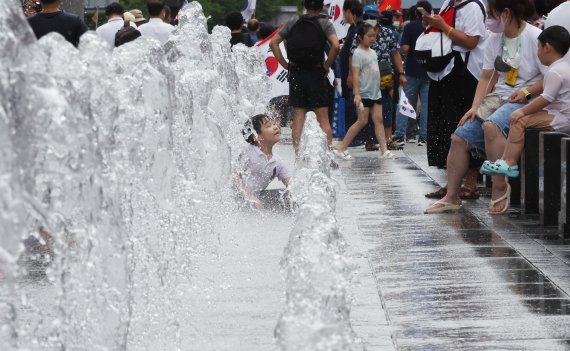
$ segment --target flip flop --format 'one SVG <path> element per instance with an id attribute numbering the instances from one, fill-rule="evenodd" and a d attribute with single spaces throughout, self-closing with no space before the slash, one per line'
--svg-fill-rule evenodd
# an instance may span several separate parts
<path id="1" fill-rule="evenodd" d="M 508 210 L 510 203 L 511 188 L 509 184 L 507 182 L 507 189 L 504 195 L 495 200 L 491 200 L 489 206 L 489 208 L 493 207 L 498 203 L 504 200 L 506 200 L 505 207 L 499 212 L 492 212 L 488 211 L 489 216 L 490 215 L 496 215 L 503 214 Z"/>
<path id="2" fill-rule="evenodd" d="M 333 152 L 336 156 L 341 158 L 345 160 L 351 160 L 355 158 L 346 151 L 346 150 L 342 152 L 336 149 L 334 149 Z"/>
<path id="3" fill-rule="evenodd" d="M 456 212 L 462 209 L 462 205 L 458 205 L 451 203 L 445 202 L 440 200 L 436 202 L 431 206 L 424 211 L 424 214 L 434 214 L 439 213 Z M 439 204 L 444 206 L 438 207 L 432 207 Z"/>
<path id="4" fill-rule="evenodd" d="M 494 163 L 490 163 L 492 162 L 485 161 L 481 167 L 481 173 L 492 175 L 498 175 L 502 174 L 511 177 L 518 177 L 520 173 L 519 170 L 518 165 L 509 166 L 505 160 L 498 160 Z M 483 173 L 488 172 L 490 173 Z"/>

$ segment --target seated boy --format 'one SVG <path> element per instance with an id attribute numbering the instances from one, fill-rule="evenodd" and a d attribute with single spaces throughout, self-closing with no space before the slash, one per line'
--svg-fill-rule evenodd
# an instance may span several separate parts
<path id="1" fill-rule="evenodd" d="M 267 202 L 274 202 L 280 197 L 278 193 L 265 190 L 272 180 L 276 177 L 287 187 L 290 180 L 290 176 L 287 168 L 279 156 L 273 154 L 273 146 L 279 142 L 281 137 L 280 128 L 271 118 L 266 115 L 257 115 L 246 121 L 242 133 L 244 138 L 248 143 L 239 156 L 238 161 L 238 171 L 234 176 L 234 185 L 239 194 L 246 200 L 258 208 L 267 207 Z"/>
<path id="2" fill-rule="evenodd" d="M 549 67 L 544 77 L 543 93 L 531 103 L 513 112 L 510 117 L 510 128 L 505 149 L 502 158 L 495 162 L 485 161 L 481 169 L 481 173 L 492 175 L 503 174 L 510 177 L 520 176 L 517 164 L 524 147 L 524 137 L 525 129 L 530 128 L 559 131 L 565 133 L 570 133 L 570 64 L 563 59 L 570 47 L 570 34 L 563 26 L 553 26 L 544 30 L 538 37 L 538 50 L 537 54 L 542 64 Z"/>

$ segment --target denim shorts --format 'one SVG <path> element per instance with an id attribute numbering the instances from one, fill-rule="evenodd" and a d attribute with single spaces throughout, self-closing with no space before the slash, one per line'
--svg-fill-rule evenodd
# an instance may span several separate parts
<path id="1" fill-rule="evenodd" d="M 476 117 L 473 121 L 468 120 L 465 124 L 457 128 L 454 133 L 455 134 L 467 142 L 471 147 L 471 153 L 474 159 L 485 159 L 485 143 L 483 127 L 482 128 L 483 121 Z M 524 106 L 523 104 L 513 103 L 506 103 L 489 116 L 487 121 L 498 126 L 505 138 L 508 136 L 510 125 L 510 116 L 512 112 Z"/>

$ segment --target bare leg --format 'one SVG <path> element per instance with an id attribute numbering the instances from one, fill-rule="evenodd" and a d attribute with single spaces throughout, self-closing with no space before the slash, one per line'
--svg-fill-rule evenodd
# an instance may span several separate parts
<path id="1" fill-rule="evenodd" d="M 477 183 L 478 175 L 479 173 L 477 169 L 473 168 L 469 168 L 465 177 L 465 180 L 464 187 L 470 190 L 477 190 Z"/>
<path id="2" fill-rule="evenodd" d="M 372 120 L 374 125 L 375 135 L 380 146 L 380 150 L 382 155 L 387 151 L 387 144 L 385 134 L 385 129 L 383 123 L 382 109 L 382 105 L 374 104 L 371 111 L 372 115 Z"/>
<path id="3" fill-rule="evenodd" d="M 391 141 L 392 139 L 392 127 L 388 127 L 390 128 L 384 128 L 384 132 L 386 140 Z"/>
<path id="4" fill-rule="evenodd" d="M 451 138 L 451 145 L 448 153 L 447 162 L 447 176 L 448 180 L 447 189 L 447 193 L 440 201 L 448 203 L 452 203 L 458 205 L 462 203 L 460 197 L 460 189 L 462 180 L 469 168 L 469 154 L 470 146 L 461 138 L 454 133 Z M 435 204 L 431 207 L 440 207 L 444 205 Z"/>
<path id="5" fill-rule="evenodd" d="M 517 164 L 520 157 L 524 148 L 524 143 L 513 143 L 507 142 L 502 158 L 506 161 L 509 166 L 512 166 Z"/>
<path id="6" fill-rule="evenodd" d="M 322 107 L 314 109 L 314 111 L 317 117 L 317 121 L 319 122 L 321 128 L 326 135 L 327 136 L 328 146 L 332 145 L 332 129 L 330 125 L 329 116 L 328 111 L 329 113 L 329 111 L 328 107 Z"/>
<path id="7" fill-rule="evenodd" d="M 299 147 L 300 139 L 305 119 L 305 109 L 301 108 L 293 108 L 293 119 L 291 128 L 292 130 L 292 141 L 296 156 L 299 154 Z"/>
<path id="8" fill-rule="evenodd" d="M 486 153 L 489 160 L 495 161 L 503 155 L 506 144 L 506 140 L 496 124 L 488 122 L 483 124 L 485 139 L 485 143 Z M 502 175 L 497 176 L 492 176 L 492 182 L 493 182 L 491 199 L 494 200 L 504 195 L 507 188 L 506 176 Z M 489 213 L 493 213 L 500 212 L 506 204 L 506 200 L 498 203 L 490 209 L 489 207 Z"/>
<path id="9" fill-rule="evenodd" d="M 341 142 L 337 147 L 337 151 L 344 152 L 359 132 L 367 125 L 369 117 L 370 108 L 365 108 L 362 110 L 358 110 L 358 117 L 356 122 L 350 127 L 345 136 Z"/>

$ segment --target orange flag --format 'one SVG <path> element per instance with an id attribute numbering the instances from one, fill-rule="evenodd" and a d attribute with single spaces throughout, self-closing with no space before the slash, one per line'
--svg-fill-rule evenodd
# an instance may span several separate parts
<path id="1" fill-rule="evenodd" d="M 401 4 L 402 0 L 382 0 L 378 8 L 379 13 L 386 10 L 397 10 L 400 12 L 402 12 Z"/>

